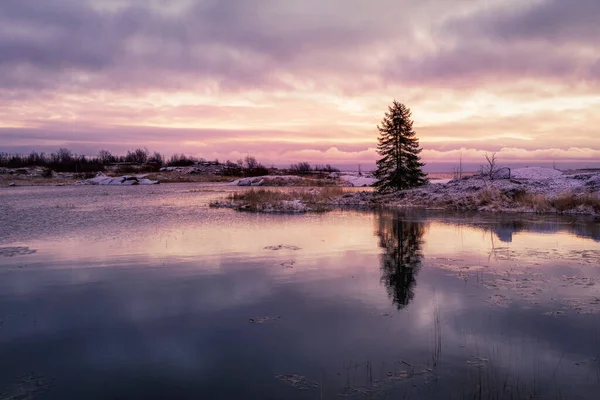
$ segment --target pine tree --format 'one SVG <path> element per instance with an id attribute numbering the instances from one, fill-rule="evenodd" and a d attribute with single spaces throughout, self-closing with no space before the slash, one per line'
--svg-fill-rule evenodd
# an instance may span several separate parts
<path id="1" fill-rule="evenodd" d="M 413 129 L 413 123 L 410 109 L 404 105 L 394 100 L 393 104 L 389 107 L 381 124 L 378 128 L 379 134 L 377 152 L 381 157 L 377 162 L 377 168 L 374 175 L 377 180 L 375 186 L 378 192 L 388 192 L 416 187 L 427 183 L 427 175 L 421 170 L 425 164 L 421 162 L 419 154 L 422 150 L 419 146 L 419 142 Z"/>

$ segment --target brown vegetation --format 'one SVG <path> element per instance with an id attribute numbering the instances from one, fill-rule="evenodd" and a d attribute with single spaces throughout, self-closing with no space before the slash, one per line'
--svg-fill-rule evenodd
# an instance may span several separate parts
<path id="1" fill-rule="evenodd" d="M 426 195 L 422 200 L 422 206 L 458 210 L 487 211 L 520 211 L 540 213 L 600 213 L 600 196 L 596 193 L 585 193 L 579 194 L 568 192 L 555 196 L 544 194 L 528 192 L 524 190 L 513 192 L 506 192 L 494 187 L 488 187 L 468 195 L 455 198 L 450 197 L 427 204 Z"/>
<path id="2" fill-rule="evenodd" d="M 279 190 L 253 189 L 246 191 L 233 193 L 227 197 L 227 201 L 217 201 L 210 204 L 211 207 L 221 207 L 234 208 L 242 211 L 265 212 L 304 212 L 308 211 L 317 212 L 329 211 L 333 199 L 342 195 L 347 191 L 342 187 L 324 187 L 320 188 L 313 188 L 305 190 Z"/>

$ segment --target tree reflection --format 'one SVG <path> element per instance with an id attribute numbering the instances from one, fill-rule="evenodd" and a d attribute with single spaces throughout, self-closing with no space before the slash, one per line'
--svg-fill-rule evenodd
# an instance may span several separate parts
<path id="1" fill-rule="evenodd" d="M 414 290 L 416 283 L 416 276 L 421 266 L 422 260 L 422 240 L 425 230 L 425 224 L 414 221 L 407 221 L 397 214 L 384 212 L 378 216 L 377 229 L 376 233 L 379 238 L 379 246 L 384 250 L 381 256 L 382 282 L 386 285 L 388 293 L 399 310 L 406 307 L 414 297 Z"/>

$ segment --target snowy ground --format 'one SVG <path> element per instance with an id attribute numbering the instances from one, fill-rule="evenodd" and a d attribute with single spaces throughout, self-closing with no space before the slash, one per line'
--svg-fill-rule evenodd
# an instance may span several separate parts
<path id="1" fill-rule="evenodd" d="M 568 175 L 554 169 L 537 167 L 512 170 L 511 179 L 491 180 L 481 176 L 473 176 L 441 183 L 433 183 L 417 188 L 380 196 L 370 193 L 345 194 L 336 201 L 340 205 L 362 205 L 375 204 L 392 207 L 416 207 L 461 210 L 491 211 L 542 212 L 556 212 L 590 214 L 600 214 L 600 173 L 590 172 Z"/>

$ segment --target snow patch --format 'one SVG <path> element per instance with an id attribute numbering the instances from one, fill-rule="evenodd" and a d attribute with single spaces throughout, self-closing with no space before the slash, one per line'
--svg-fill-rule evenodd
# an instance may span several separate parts
<path id="1" fill-rule="evenodd" d="M 525 168 L 516 169 L 512 170 L 511 177 L 514 179 L 532 179 L 537 180 L 562 178 L 564 176 L 563 172 L 551 168 L 535 167 L 529 167 Z"/>
<path id="2" fill-rule="evenodd" d="M 434 184 L 446 184 L 450 182 L 452 180 L 450 179 L 433 179 L 429 181 L 429 183 Z"/>
<path id="3" fill-rule="evenodd" d="M 111 177 L 106 175 L 102 173 L 98 173 L 96 177 L 79 182 L 76 184 L 87 185 L 125 185 L 123 186 L 132 185 L 152 185 L 157 184 L 160 182 L 151 180 L 143 178 L 148 175 L 138 176 L 131 176 Z"/>
<path id="4" fill-rule="evenodd" d="M 340 179 L 350 184 L 355 187 L 366 187 L 373 186 L 376 181 L 374 177 L 354 175 L 345 174 L 340 176 Z"/>

